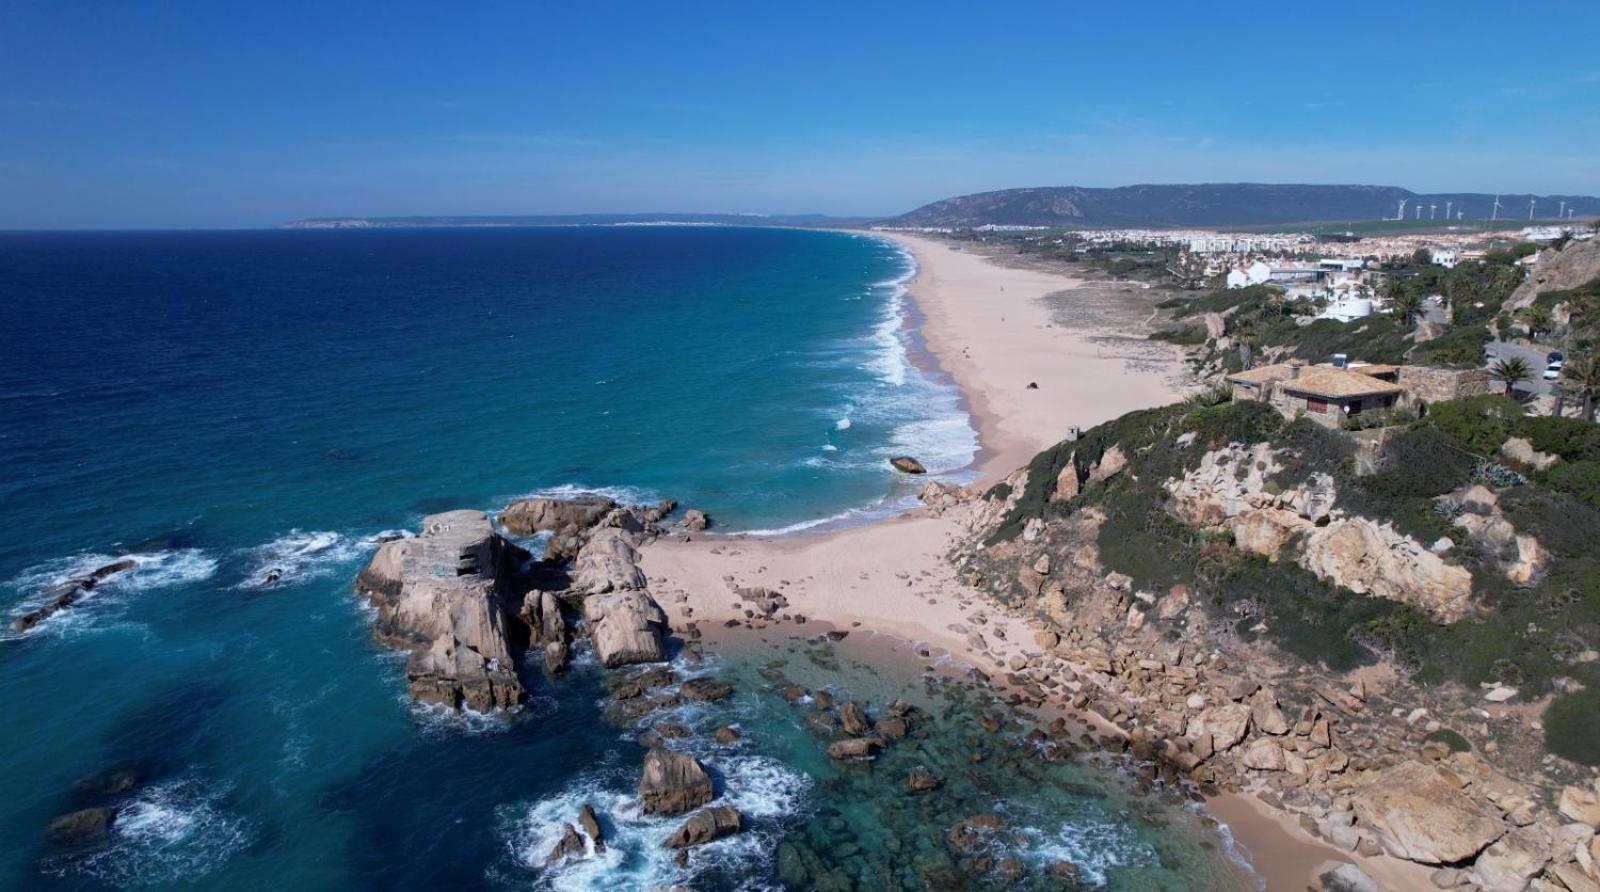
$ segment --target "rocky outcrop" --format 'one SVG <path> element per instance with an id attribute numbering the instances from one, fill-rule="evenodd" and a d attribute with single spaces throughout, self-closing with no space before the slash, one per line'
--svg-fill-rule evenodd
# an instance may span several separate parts
<path id="1" fill-rule="evenodd" d="M 1600 239 L 1572 240 L 1563 247 L 1547 249 L 1539 254 L 1530 277 L 1513 292 L 1508 304 L 1511 309 L 1521 309 L 1532 305 L 1540 294 L 1578 288 L 1600 277 Z"/>
<path id="2" fill-rule="evenodd" d="M 67 847 L 78 847 L 99 844 L 105 841 L 117 815 L 112 809 L 103 806 L 83 809 L 59 816 L 50 821 L 46 828 L 46 836 L 55 845 Z"/>
<path id="3" fill-rule="evenodd" d="M 1499 815 L 1462 793 L 1459 785 L 1431 766 L 1416 762 L 1406 762 L 1381 772 L 1370 778 L 1352 797 L 1354 813 L 1377 832 L 1379 841 L 1391 855 L 1427 864 L 1451 864 L 1471 859 L 1504 835 L 1506 827 Z"/>
<path id="4" fill-rule="evenodd" d="M 646 576 L 638 566 L 639 558 L 633 538 L 624 530 L 615 527 L 596 530 L 578 552 L 571 571 L 571 589 L 576 592 L 590 594 L 645 588 L 647 581 Z"/>
<path id="5" fill-rule="evenodd" d="M 522 499 L 510 503 L 497 517 L 499 524 L 514 535 L 525 536 L 543 532 L 563 532 L 593 528 L 618 505 L 613 500 L 597 495 L 565 499 L 544 497 Z"/>
<path id="6" fill-rule="evenodd" d="M 1562 460 L 1558 455 L 1541 452 L 1535 449 L 1529 439 L 1517 437 L 1510 437 L 1500 447 L 1501 455 L 1520 465 L 1530 468 L 1534 471 L 1544 471 Z"/>
<path id="7" fill-rule="evenodd" d="M 1359 594 L 1368 594 L 1422 607 L 1439 622 L 1450 623 L 1465 617 L 1472 609 L 1472 578 L 1468 569 L 1448 563 L 1411 537 L 1400 534 L 1390 524 L 1357 517 L 1333 523 L 1312 533 L 1305 540 L 1299 564 L 1316 575 Z"/>
<path id="8" fill-rule="evenodd" d="M 1536 581 L 1548 562 L 1549 554 L 1533 536 L 1518 533 L 1499 508 L 1497 495 L 1487 487 L 1479 484 L 1470 487 L 1459 498 L 1462 510 L 1453 520 L 1454 525 L 1466 531 L 1474 543 L 1486 556 L 1496 560 L 1507 579 L 1518 585 L 1526 586 Z"/>
<path id="9" fill-rule="evenodd" d="M 47 593 L 43 604 L 12 620 L 11 627 L 13 631 L 26 631 L 58 612 L 72 606 L 104 580 L 112 576 L 135 569 L 138 565 L 134 559 L 125 558 L 100 567 L 82 576 L 72 578 L 53 586 Z"/>
<path id="10" fill-rule="evenodd" d="M 541 654 L 546 670 L 552 674 L 558 674 L 565 669 L 570 656 L 570 632 L 559 600 L 552 591 L 542 591 L 535 595 L 531 593 L 526 597 L 521 617 L 530 629 L 530 642 Z"/>
<path id="11" fill-rule="evenodd" d="M 895 469 L 904 473 L 918 475 L 926 473 L 926 468 L 915 458 L 908 456 L 897 456 L 890 459 L 890 463 Z"/>
<path id="12" fill-rule="evenodd" d="M 651 814 L 672 815 L 682 814 L 707 803 L 714 797 L 711 780 L 700 763 L 690 755 L 655 747 L 645 755 L 638 791 L 643 811 Z"/>
<path id="13" fill-rule="evenodd" d="M 584 613 L 591 630 L 591 637 L 596 657 L 607 668 L 666 660 L 664 636 L 667 625 L 665 613 L 646 591 L 631 590 L 587 597 L 584 602 Z"/>
<path id="14" fill-rule="evenodd" d="M 359 576 L 356 587 L 366 592 L 378 612 L 373 631 L 380 642 L 412 652 L 405 669 L 414 700 L 481 711 L 514 706 L 525 694 L 515 673 L 508 629 L 509 606 L 521 598 L 516 571 L 529 556 L 525 551 L 494 532 L 487 516 L 479 511 L 463 510 L 427 516 L 419 536 L 386 542 Z"/>
<path id="15" fill-rule="evenodd" d="M 669 837 L 663 843 L 664 847 L 679 849 L 707 843 L 739 832 L 742 828 L 742 818 L 737 810 L 728 806 L 714 806 L 695 813 Z"/>
<path id="16" fill-rule="evenodd" d="M 706 529 L 712 524 L 709 515 L 704 511 L 697 509 L 689 509 L 685 513 L 681 523 L 683 528 L 692 532 L 698 532 Z"/>

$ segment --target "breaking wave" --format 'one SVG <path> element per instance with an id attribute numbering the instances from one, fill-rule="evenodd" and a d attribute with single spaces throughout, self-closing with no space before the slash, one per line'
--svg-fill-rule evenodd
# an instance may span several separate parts
<path id="1" fill-rule="evenodd" d="M 223 808 L 223 793 L 196 779 L 189 778 L 150 786 L 117 811 L 107 846 L 86 854 L 52 858 L 43 863 L 44 872 L 58 876 L 82 875 L 118 886 L 191 882 L 216 870 L 251 841 L 254 829 L 246 819 Z"/>

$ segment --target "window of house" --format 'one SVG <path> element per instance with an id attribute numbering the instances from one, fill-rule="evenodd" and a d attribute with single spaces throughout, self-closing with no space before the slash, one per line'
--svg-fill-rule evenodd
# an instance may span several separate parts
<path id="1" fill-rule="evenodd" d="M 1311 412 L 1322 414 L 1327 412 L 1328 404 L 1326 400 L 1312 397 L 1307 397 L 1307 410 Z"/>

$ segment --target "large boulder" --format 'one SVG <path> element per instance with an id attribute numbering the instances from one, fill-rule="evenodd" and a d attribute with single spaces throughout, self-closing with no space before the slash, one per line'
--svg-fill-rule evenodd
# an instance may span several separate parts
<path id="1" fill-rule="evenodd" d="M 638 790 L 643 810 L 648 813 L 670 815 L 682 814 L 707 803 L 713 798 L 712 782 L 701 764 L 690 755 L 660 748 L 652 748 L 645 756 Z"/>
<path id="2" fill-rule="evenodd" d="M 358 577 L 356 586 L 367 593 L 378 612 L 373 632 L 382 643 L 411 651 L 406 670 L 413 698 L 420 701 L 481 710 L 512 706 L 525 694 L 515 672 L 508 631 L 509 606 L 522 597 L 516 573 L 529 554 L 494 532 L 487 516 L 479 511 L 464 510 L 426 516 L 420 536 L 386 542 Z"/>
<path id="3" fill-rule="evenodd" d="M 539 497 L 518 500 L 509 504 L 498 516 L 498 522 L 510 533 L 520 536 L 531 535 L 541 532 L 555 532 L 595 527 L 618 505 L 610 499 L 600 496 L 583 496 L 569 499 Z"/>
<path id="4" fill-rule="evenodd" d="M 659 606 L 645 591 L 631 590 L 588 596 L 584 602 L 585 619 L 590 623 L 592 642 L 597 659 L 607 668 L 661 661 L 667 658 L 664 641 L 667 622 L 665 614 Z"/>
<path id="5" fill-rule="evenodd" d="M 639 555 L 629 534 L 617 527 L 597 530 L 578 552 L 571 573 L 573 591 L 588 593 L 599 593 L 645 588 L 648 579 L 638 565 Z"/>
<path id="6" fill-rule="evenodd" d="M 1324 861 L 1312 871 L 1312 877 L 1316 885 L 1309 887 L 1318 892 L 1384 892 L 1383 888 L 1366 873 L 1350 862 Z"/>
<path id="7" fill-rule="evenodd" d="M 1478 804 L 1432 766 L 1417 762 L 1405 762 L 1372 775 L 1352 796 L 1353 808 L 1359 819 L 1373 829 L 1384 848 L 1393 856 L 1428 864 L 1453 864 L 1471 859 L 1501 837 L 1507 828 L 1498 813 Z"/>
<path id="8" fill-rule="evenodd" d="M 1332 522 L 1311 532 L 1306 538 L 1300 561 L 1301 566 L 1321 578 L 1360 594 L 1368 594 L 1421 607 L 1442 623 L 1454 622 L 1466 616 L 1472 608 L 1472 577 L 1467 568 L 1447 563 L 1421 543 L 1396 531 L 1391 525 L 1357 517 Z"/>
<path id="9" fill-rule="evenodd" d="M 135 569 L 138 565 L 132 558 L 126 558 L 99 567 L 87 574 L 69 579 L 54 586 L 47 593 L 43 604 L 11 621 L 12 631 L 26 631 L 58 612 L 72 606 L 106 578 Z"/>
<path id="10" fill-rule="evenodd" d="M 1509 309 L 1521 309 L 1532 305 L 1540 294 L 1548 292 L 1573 290 L 1600 278 L 1600 239 L 1572 240 L 1561 248 L 1550 248 L 1540 253 L 1529 277 L 1513 293 L 1508 304 Z"/>
<path id="11" fill-rule="evenodd" d="M 1550 831 L 1537 824 L 1513 828 L 1483 851 L 1474 863 L 1469 879 L 1489 892 L 1521 892 L 1528 887 L 1530 880 L 1542 872 L 1550 862 L 1553 839 Z"/>
<path id="12" fill-rule="evenodd" d="M 739 832 L 742 828 L 741 814 L 730 806 L 714 806 L 695 813 L 669 837 L 663 843 L 666 847 L 680 849 L 709 842 Z"/>
<path id="13" fill-rule="evenodd" d="M 1214 752 L 1223 752 L 1237 745 L 1247 735 L 1252 715 L 1251 705 L 1247 703 L 1228 703 L 1206 709 L 1194 717 L 1188 724 L 1187 736 L 1195 740 L 1208 740 Z"/>
<path id="14" fill-rule="evenodd" d="M 890 463 L 895 469 L 904 473 L 913 474 L 922 474 L 926 473 L 926 468 L 915 458 L 908 456 L 897 456 L 890 459 Z"/>

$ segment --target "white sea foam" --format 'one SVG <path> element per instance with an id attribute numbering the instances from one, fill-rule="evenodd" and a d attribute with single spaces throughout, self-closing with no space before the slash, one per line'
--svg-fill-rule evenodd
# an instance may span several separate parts
<path id="1" fill-rule="evenodd" d="M 1066 860 L 1077 866 L 1081 880 L 1097 885 L 1106 885 L 1111 871 L 1119 867 L 1159 863 L 1159 856 L 1149 844 L 1138 838 L 1136 831 L 1129 824 L 1096 818 L 1077 817 L 1067 820 L 1051 831 L 1035 826 L 1024 826 L 1021 831 L 1029 844 L 1017 855 L 1040 870 L 1046 870 L 1056 862 Z"/>
<path id="2" fill-rule="evenodd" d="M 772 857 L 776 844 L 772 822 L 801 808 L 810 779 L 768 758 L 734 757 L 711 769 L 729 779 L 728 790 L 717 802 L 735 806 L 745 818 L 746 829 L 739 834 L 697 847 L 688 867 L 674 864 L 675 852 L 660 845 L 685 819 L 644 814 L 631 787 L 637 775 L 631 771 L 592 773 L 573 779 L 562 792 L 531 804 L 500 809 L 500 831 L 511 860 L 536 876 L 537 887 L 555 890 L 586 890 L 602 888 L 660 888 L 692 885 L 697 872 L 715 867 L 736 874 L 753 874 Z M 577 825 L 576 814 L 585 803 L 597 811 L 605 835 L 606 852 L 594 852 L 592 842 L 585 837 L 586 858 L 549 866 L 546 860 L 564 833 L 564 824 Z"/>
<path id="3" fill-rule="evenodd" d="M 327 575 L 365 555 L 377 546 L 378 537 L 363 537 L 331 531 L 303 531 L 294 529 L 281 536 L 248 551 L 250 566 L 237 588 L 260 588 L 297 583 Z"/>
<path id="4" fill-rule="evenodd" d="M 851 427 L 852 423 L 850 417 L 840 417 L 835 423 L 835 429 L 840 431 L 847 430 Z"/>
<path id="5" fill-rule="evenodd" d="M 104 602 L 118 603 L 124 595 L 202 581 L 211 577 L 217 571 L 218 561 L 203 550 L 187 548 L 131 554 L 82 553 L 56 559 L 28 568 L 3 586 L 22 597 L 11 613 L 17 616 L 41 605 L 45 596 L 55 587 L 72 579 L 84 577 L 97 569 L 122 560 L 134 560 L 135 567 L 101 580 L 68 609 L 58 611 L 22 635 L 67 633 L 96 625 L 104 613 Z"/>
<path id="6" fill-rule="evenodd" d="M 57 876 L 78 875 L 89 876 L 115 886 L 123 886 L 191 882 L 217 869 L 252 840 L 253 828 L 247 820 L 222 808 L 223 792 L 191 778 L 149 786 L 117 811 L 107 845 L 85 855 L 60 856 L 44 861 L 43 870 Z"/>

